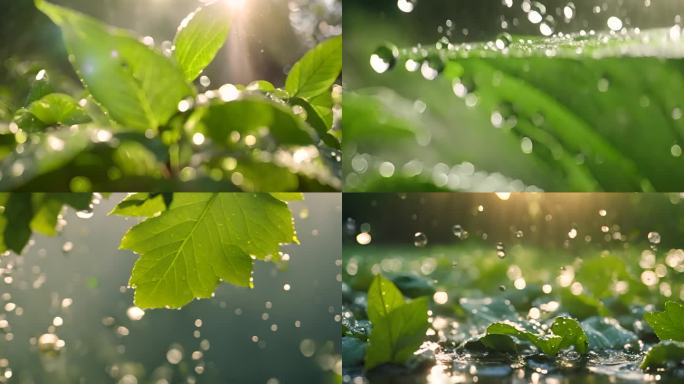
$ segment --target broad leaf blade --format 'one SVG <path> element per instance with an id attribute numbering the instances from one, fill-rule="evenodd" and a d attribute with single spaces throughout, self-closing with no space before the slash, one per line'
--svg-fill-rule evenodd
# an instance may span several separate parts
<path id="1" fill-rule="evenodd" d="M 660 340 L 667 340 L 684 341 L 684 304 L 673 301 L 668 301 L 665 305 L 665 310 L 661 312 L 645 313 L 644 318 L 653 329 Z"/>
<path id="2" fill-rule="evenodd" d="M 231 13 L 227 2 L 221 1 L 216 2 L 200 8 L 186 17 L 179 26 L 175 41 L 174 57 L 185 74 L 185 78 L 189 81 L 195 80 L 204 69 L 214 58 L 225 42 L 230 30 L 231 23 L 230 19 Z"/>
<path id="3" fill-rule="evenodd" d="M 339 36 L 328 39 L 315 47 L 304 55 L 293 67 L 287 77 L 285 88 L 291 95 L 301 97 L 306 99 L 313 98 L 327 91 L 334 83 L 341 71 L 342 67 L 342 38 Z"/>
<path id="4" fill-rule="evenodd" d="M 228 141 L 231 132 L 238 132 L 242 135 L 257 134 L 260 129 L 268 128 L 270 133 L 278 143 L 288 145 L 308 145 L 317 142 L 315 132 L 299 118 L 288 109 L 265 99 L 251 98 L 213 105 L 209 108 L 203 119 L 207 131 L 207 135 L 218 143 L 224 143 Z"/>
<path id="5" fill-rule="evenodd" d="M 378 322 L 374 323 L 367 350 L 365 368 L 369 370 L 383 363 L 404 364 L 422 343 L 429 324 L 427 320 L 428 298 L 420 298 L 394 309 L 387 317 L 382 317 Z"/>
<path id="6" fill-rule="evenodd" d="M 297 243 L 292 216 L 286 204 L 267 194 L 251 194 L 229 193 L 216 194 L 202 193 L 175 194 L 170 208 L 158 216 L 148 219 L 130 229 L 123 238 L 120 247 L 141 254 L 132 271 L 130 283 L 136 290 L 135 299 L 136 305 L 147 308 L 160 307 L 181 307 L 194 298 L 206 298 L 211 296 L 220 280 L 241 286 L 251 286 L 252 256 L 261 259 L 278 253 L 280 244 Z"/>
<path id="7" fill-rule="evenodd" d="M 28 108 L 29 112 L 42 121 L 45 125 L 53 125 L 57 124 L 68 125 L 79 124 L 87 122 L 91 120 L 83 108 L 69 95 L 58 93 L 51 93 L 31 103 Z"/>
<path id="8" fill-rule="evenodd" d="M 152 197 L 149 193 L 135 193 L 127 196 L 113 209 L 109 213 L 109 215 L 147 217 L 151 217 L 166 209 L 166 207 L 162 193 Z"/>
<path id="9" fill-rule="evenodd" d="M 378 274 L 373 281 L 368 292 L 368 319 L 374 324 L 381 321 L 381 319 L 388 316 L 390 312 L 404 305 L 404 297 L 397 287 L 389 280 Z"/>
<path id="10" fill-rule="evenodd" d="M 87 89 L 109 114 L 112 118 L 128 128 L 132 128 L 140 130 L 153 129 L 165 123 L 177 110 L 178 101 L 192 93 L 192 89 L 186 82 L 183 72 L 170 60 L 144 45 L 125 31 L 107 27 L 96 20 L 83 14 L 40 0 L 36 0 L 37 7 L 52 19 L 62 30 L 66 46 L 73 60 L 73 65 Z"/>

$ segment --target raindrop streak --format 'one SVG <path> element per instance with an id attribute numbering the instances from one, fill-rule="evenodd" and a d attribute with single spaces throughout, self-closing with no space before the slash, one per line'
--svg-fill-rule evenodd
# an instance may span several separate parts
<path id="1" fill-rule="evenodd" d="M 506 257 L 506 251 L 503 243 L 502 242 L 498 242 L 496 246 L 496 254 L 498 258 L 503 259 Z"/>
<path id="2" fill-rule="evenodd" d="M 421 232 L 417 232 L 414 236 L 414 245 L 417 247 L 424 247 L 427 245 L 428 241 L 427 237 L 425 234 Z"/>

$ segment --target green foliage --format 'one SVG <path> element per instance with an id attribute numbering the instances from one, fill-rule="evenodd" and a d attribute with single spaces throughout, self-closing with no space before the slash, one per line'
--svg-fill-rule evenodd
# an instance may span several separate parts
<path id="1" fill-rule="evenodd" d="M 136 290 L 135 304 L 144 308 L 179 308 L 196 298 L 210 298 L 220 281 L 240 286 L 252 287 L 252 269 L 254 260 L 280 261 L 279 250 L 281 244 L 298 244 L 293 218 L 286 201 L 303 200 L 303 195 L 298 193 L 260 194 L 226 193 L 134 193 L 123 198 L 109 214 L 124 216 L 143 217 L 143 221 L 130 228 L 121 240 L 120 248 L 133 251 L 141 255 L 132 271 L 130 283 Z M 21 255 L 33 232 L 55 237 L 58 233 L 58 219 L 66 205 L 80 211 L 92 209 L 92 193 L 0 193 L 0 252 L 11 251 Z"/>
<path id="2" fill-rule="evenodd" d="M 317 46 L 302 57 L 292 68 L 287 78 L 285 88 L 292 96 L 297 96 L 306 99 L 311 99 L 320 95 L 329 90 L 336 80 L 340 73 L 342 68 L 342 37 L 335 37 L 327 40 Z"/>
<path id="3" fill-rule="evenodd" d="M 427 105 L 420 113 L 404 108 L 358 106 L 356 101 L 371 92 L 376 105 L 392 98 L 385 89 L 360 90 L 347 96 L 352 109 L 345 111 L 345 140 L 353 150 L 358 145 L 358 155 L 371 154 L 370 171 L 359 173 L 361 180 L 354 190 L 382 189 L 384 179 L 376 172 L 380 161 L 390 161 L 400 166 L 414 159 L 423 159 L 424 178 L 415 178 L 416 183 L 426 181 L 431 184 L 432 166 L 445 163 L 450 168 L 467 161 L 479 171 L 506 177 L 500 185 L 491 186 L 491 180 L 485 177 L 449 185 L 439 182 L 437 186 L 454 190 L 473 190 L 486 185 L 486 190 L 521 189 L 531 185 L 551 191 L 676 191 L 682 188 L 684 158 L 681 154 L 684 136 L 684 122 L 681 118 L 681 86 L 684 82 L 681 55 L 682 39 L 671 39 L 667 28 L 623 34 L 597 33 L 591 36 L 569 35 L 544 39 L 513 37 L 513 44 L 503 49 L 495 48 L 494 42 L 459 44 L 448 50 L 429 47 L 402 50 L 395 65 L 400 68 L 408 58 L 436 69 L 447 67 L 434 81 L 428 81 L 415 74 L 394 72 L 372 80 L 405 95 L 410 104 L 417 98 Z M 364 138 L 390 128 L 397 134 L 385 137 L 385 148 L 363 151 L 368 145 Z M 430 144 L 415 145 L 422 140 L 411 140 L 411 149 L 406 143 L 410 138 L 402 134 L 400 128 L 408 125 L 413 131 L 424 132 Z M 380 118 L 368 125 L 363 123 L 369 113 L 381 114 Z M 478 150 L 491 144 L 488 151 Z M 363 83 L 371 83 L 368 75 Z"/>
<path id="4" fill-rule="evenodd" d="M 548 355 L 555 356 L 560 351 L 573 346 L 578 353 L 585 354 L 588 352 L 588 344 L 587 337 L 577 320 L 566 317 L 558 317 L 554 321 L 550 328 L 550 332 L 545 332 L 540 328 L 521 322 L 515 322 L 509 321 L 492 323 L 487 329 L 487 335 L 509 335 L 529 342 L 536 346 L 542 352 Z"/>
<path id="5" fill-rule="evenodd" d="M 341 190 L 339 127 L 333 121 L 333 110 L 341 102 L 331 88 L 341 73 L 341 38 L 333 38 L 312 49 L 295 67 L 290 76 L 295 87 L 292 94 L 266 81 L 256 80 L 247 85 L 228 84 L 201 92 L 191 83 L 210 64 L 226 41 L 233 15 L 225 1 L 212 2 L 198 9 L 183 21 L 177 33 L 173 52 L 156 47 L 128 31 L 108 26 L 84 14 L 41 0 L 35 0 L 36 6 L 60 28 L 71 62 L 82 84 L 83 90 L 52 69 L 39 67 L 21 74 L 27 94 L 24 105 L 0 105 L 0 121 L 10 128 L 0 136 L 0 190 L 87 191 L 99 190 L 196 191 L 216 190 L 258 191 Z"/>
<path id="6" fill-rule="evenodd" d="M 669 341 L 663 341 L 650 348 L 646 354 L 640 365 L 640 368 L 647 371 L 655 371 L 659 369 L 671 368 L 684 365 L 682 362 L 684 361 L 684 342 Z"/>
<path id="7" fill-rule="evenodd" d="M 53 93 L 45 96 L 40 99 L 33 102 L 28 106 L 28 111 L 47 126 L 56 124 L 61 125 L 69 125 L 85 123 L 91 120 L 90 118 L 80 105 L 69 95 L 57 93 Z"/>
<path id="8" fill-rule="evenodd" d="M 230 8 L 226 2 L 217 1 L 199 9 L 187 16 L 180 26 L 175 39 L 175 46 L 174 57 L 185 74 L 187 81 L 194 81 L 208 64 L 212 62 L 219 49 L 223 46 L 230 30 L 230 24 L 229 20 L 231 16 Z"/>
<path id="9" fill-rule="evenodd" d="M 285 203 L 267 194 L 228 194 L 186 193 L 175 195 L 171 206 L 159 215 L 148 219 L 130 229 L 122 239 L 120 247 L 141 254 L 132 271 L 130 283 L 136 290 L 135 304 L 144 308 L 168 307 L 179 308 L 196 298 L 210 298 L 220 280 L 236 285 L 250 287 L 253 261 L 251 256 L 261 260 L 277 258 L 280 244 L 298 243 L 294 228 L 292 215 Z"/>
<path id="10" fill-rule="evenodd" d="M 162 194 L 138 193 L 134 193 L 126 196 L 109 214 L 112 215 L 142 217 L 152 217 L 166 209 L 167 205 Z"/>
<path id="11" fill-rule="evenodd" d="M 662 312 L 645 313 L 644 318 L 653 329 L 660 340 L 671 340 L 684 342 L 684 306 L 681 302 L 669 301 L 665 303 L 665 310 Z"/>
<path id="12" fill-rule="evenodd" d="M 36 2 L 37 7 L 50 17 L 61 28 L 68 51 L 74 58 L 74 66 L 87 89 L 109 114 L 115 120 L 127 127 L 140 130 L 154 129 L 166 123 L 175 112 L 181 99 L 192 94 L 191 88 L 186 82 L 183 73 L 173 62 L 146 46 L 126 31 L 106 27 L 99 22 L 83 14 L 41 0 Z"/>
<path id="13" fill-rule="evenodd" d="M 48 236 L 56 236 L 58 218 L 66 204 L 78 210 L 89 210 L 92 197 L 89 193 L 80 194 L 74 193 L 0 193 L 0 205 L 4 208 L 1 212 L 0 219 L 0 253 L 9 250 L 20 255 L 28 243 L 33 231 Z"/>
<path id="14" fill-rule="evenodd" d="M 403 364 L 410 358 L 422 342 L 428 326 L 427 319 L 428 299 L 424 297 L 405 303 L 402 295 L 393 283 L 380 275 L 377 275 L 369 291 L 368 314 L 373 327 L 366 353 L 365 368 L 369 370 L 383 363 Z"/>
<path id="15" fill-rule="evenodd" d="M 404 297 L 397 287 L 389 280 L 385 278 L 381 275 L 377 275 L 375 278 L 368 291 L 368 319 L 374 324 L 378 322 L 383 318 L 389 315 L 392 311 L 401 306 L 404 305 Z"/>

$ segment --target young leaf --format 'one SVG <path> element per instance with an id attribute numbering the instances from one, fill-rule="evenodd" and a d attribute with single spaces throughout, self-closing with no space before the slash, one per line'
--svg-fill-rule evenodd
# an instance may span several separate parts
<path id="1" fill-rule="evenodd" d="M 404 304 L 404 297 L 396 286 L 389 280 L 378 274 L 374 279 L 368 291 L 368 318 L 374 325 L 383 318 L 388 316 L 391 312 Z"/>
<path id="2" fill-rule="evenodd" d="M 641 362 L 640 367 L 642 370 L 649 371 L 656 370 L 660 368 L 670 368 L 674 366 L 680 366 L 684 365 L 684 343 L 682 342 L 667 340 L 669 341 L 662 341 L 649 349 Z"/>
<path id="3" fill-rule="evenodd" d="M 554 321 L 551 327 L 553 333 L 562 337 L 562 340 L 558 348 L 561 350 L 574 346 L 575 350 L 581 354 L 585 354 L 589 352 L 588 343 L 588 338 L 578 321 L 572 318 L 564 317 L 557 317 Z"/>
<path id="4" fill-rule="evenodd" d="M 277 255 L 281 243 L 299 243 L 295 233 L 292 215 L 285 203 L 267 194 L 215 193 L 176 193 L 170 207 L 158 216 L 148 219 L 130 229 L 122 239 L 120 247 L 141 254 L 132 271 L 130 283 L 135 289 L 135 304 L 144 308 L 168 307 L 179 308 L 194 299 L 210 297 L 221 280 L 240 286 L 251 286 L 252 258 L 263 259 L 270 255 Z"/>
<path id="5" fill-rule="evenodd" d="M 287 202 L 290 201 L 299 201 L 304 200 L 304 194 L 299 192 L 293 192 L 289 193 L 271 193 L 271 195 L 277 199 Z"/>
<path id="6" fill-rule="evenodd" d="M 223 104 L 211 105 L 203 119 L 209 137 L 219 143 L 227 142 L 231 132 L 235 131 L 244 134 L 255 134 L 259 130 L 267 127 L 274 138 L 279 144 L 308 145 L 317 142 L 315 132 L 299 118 L 294 115 L 289 109 L 268 100 L 255 98 L 227 102 Z"/>
<path id="7" fill-rule="evenodd" d="M 187 83 L 183 73 L 174 62 L 144 45 L 126 31 L 105 26 L 98 21 L 81 13 L 40 0 L 35 0 L 37 7 L 48 16 L 61 28 L 67 48 L 73 60 L 73 65 L 87 89 L 109 114 L 112 118 L 128 128 L 142 130 L 153 129 L 165 123 L 177 110 L 178 101 L 194 92 Z"/>
<path id="8" fill-rule="evenodd" d="M 342 38 L 338 36 L 329 39 L 321 43 L 305 54 L 292 68 L 286 80 L 285 88 L 292 96 L 296 96 L 307 99 L 313 98 L 329 90 L 339 75 L 342 69 Z"/>
<path id="9" fill-rule="evenodd" d="M 684 304 L 673 301 L 669 301 L 665 303 L 665 310 L 662 312 L 645 313 L 644 318 L 653 329 L 660 340 L 672 340 L 684 342 Z"/>
<path id="10" fill-rule="evenodd" d="M 28 108 L 29 112 L 39 119 L 46 125 L 54 125 L 58 124 L 67 125 L 79 124 L 89 122 L 91 119 L 82 107 L 69 95 L 58 93 L 51 93 L 31 103 Z"/>
<path id="11" fill-rule="evenodd" d="M 189 81 L 195 80 L 204 69 L 214 58 L 225 42 L 230 30 L 231 20 L 230 6 L 224 1 L 217 1 L 198 9 L 186 17 L 181 23 L 175 38 L 175 46 L 174 57 L 185 74 L 185 78 Z"/>
<path id="12" fill-rule="evenodd" d="M 365 368 L 369 370 L 383 363 L 404 364 L 422 343 L 429 325 L 427 321 L 428 298 L 424 297 L 397 307 L 386 316 L 374 322 L 372 331 L 367 348 Z"/>
<path id="13" fill-rule="evenodd" d="M 159 194 L 153 197 L 148 193 L 134 193 L 127 196 L 113 209 L 109 213 L 109 215 L 129 216 L 146 217 L 151 217 L 166 209 L 166 205 L 163 198 L 163 195 Z"/>

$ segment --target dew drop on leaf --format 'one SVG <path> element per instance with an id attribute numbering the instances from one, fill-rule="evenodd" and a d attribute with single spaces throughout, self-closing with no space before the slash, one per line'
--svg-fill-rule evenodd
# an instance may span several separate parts
<path id="1" fill-rule="evenodd" d="M 396 65 L 397 59 L 399 55 L 399 51 L 397 47 L 390 45 L 384 45 L 377 48 L 370 58 L 370 64 L 372 69 L 377 73 L 381 74 L 386 72 L 391 69 Z"/>

